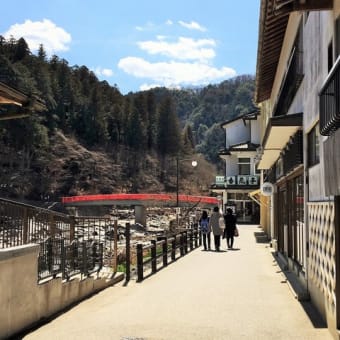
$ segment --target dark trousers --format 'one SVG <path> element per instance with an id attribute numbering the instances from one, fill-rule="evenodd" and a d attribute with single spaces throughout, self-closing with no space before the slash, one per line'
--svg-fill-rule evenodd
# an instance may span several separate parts
<path id="1" fill-rule="evenodd" d="M 215 250 L 218 251 L 220 250 L 220 245 L 221 235 L 214 235 Z"/>
<path id="2" fill-rule="evenodd" d="M 233 247 L 234 239 L 233 235 L 227 235 L 226 240 L 227 238 L 227 244 L 228 248 L 232 248 Z"/>
<path id="3" fill-rule="evenodd" d="M 211 240 L 210 233 L 210 232 L 208 233 L 202 233 L 203 241 L 203 245 L 205 250 L 210 249 Z"/>

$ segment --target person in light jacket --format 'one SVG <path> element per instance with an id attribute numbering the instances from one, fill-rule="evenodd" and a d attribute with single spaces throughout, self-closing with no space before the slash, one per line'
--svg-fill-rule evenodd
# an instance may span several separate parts
<path id="1" fill-rule="evenodd" d="M 222 236 L 224 230 L 220 227 L 220 220 L 221 216 L 223 219 L 223 215 L 219 212 L 219 208 L 216 206 L 215 208 L 214 206 L 213 212 L 210 217 L 209 223 L 209 227 L 212 231 L 214 236 L 214 240 L 215 248 L 216 251 L 220 251 L 221 238 L 221 234 Z"/>

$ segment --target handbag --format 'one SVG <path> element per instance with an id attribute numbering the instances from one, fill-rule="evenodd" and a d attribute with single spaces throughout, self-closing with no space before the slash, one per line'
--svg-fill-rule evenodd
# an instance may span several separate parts
<path id="1" fill-rule="evenodd" d="M 239 232 L 237 227 L 235 227 L 234 232 L 234 237 L 238 237 L 239 236 Z"/>

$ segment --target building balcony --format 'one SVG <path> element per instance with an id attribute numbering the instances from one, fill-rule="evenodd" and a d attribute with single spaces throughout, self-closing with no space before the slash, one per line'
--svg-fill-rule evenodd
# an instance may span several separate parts
<path id="1" fill-rule="evenodd" d="M 333 134 L 340 126 L 340 57 L 338 57 L 337 61 L 336 61 L 324 83 L 320 92 L 320 133 L 325 136 L 329 136 Z"/>

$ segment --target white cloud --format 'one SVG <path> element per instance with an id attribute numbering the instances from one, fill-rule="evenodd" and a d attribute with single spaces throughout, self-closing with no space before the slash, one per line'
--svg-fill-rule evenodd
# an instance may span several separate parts
<path id="1" fill-rule="evenodd" d="M 198 30 L 204 32 L 207 30 L 206 28 L 202 26 L 198 23 L 194 21 L 189 22 L 179 21 L 178 22 L 179 24 L 184 27 L 191 30 Z"/>
<path id="2" fill-rule="evenodd" d="M 94 73 L 98 76 L 112 77 L 114 73 L 113 72 L 111 69 L 106 68 L 96 67 L 97 68 L 93 69 Z"/>
<path id="3" fill-rule="evenodd" d="M 70 34 L 62 28 L 57 26 L 51 21 L 47 19 L 43 19 L 42 21 L 35 21 L 27 20 L 22 24 L 15 24 L 11 26 L 7 32 L 3 33 L 4 38 L 9 38 L 12 36 L 16 39 L 23 37 L 26 41 L 31 51 L 35 51 L 38 50 L 40 44 L 43 44 L 45 49 L 48 54 L 52 54 L 59 51 L 65 51 L 69 49 L 69 45 L 72 39 Z"/>
<path id="4" fill-rule="evenodd" d="M 139 87 L 140 91 L 146 91 L 155 88 L 159 87 L 163 87 L 165 85 L 157 84 L 154 83 L 150 84 L 144 83 Z M 180 90 L 182 87 L 178 85 L 168 85 L 167 88 L 172 89 Z"/>
<path id="5" fill-rule="evenodd" d="M 161 87 L 163 85 L 157 84 L 156 83 L 150 84 L 145 83 L 143 84 L 138 88 L 142 91 L 146 91 L 149 90 L 153 88 Z"/>
<path id="6" fill-rule="evenodd" d="M 118 64 L 118 67 L 127 73 L 138 78 L 145 78 L 150 79 L 154 82 L 163 86 L 170 87 L 168 86 L 189 85 L 204 85 L 222 80 L 228 78 L 236 76 L 236 71 L 231 68 L 223 67 L 219 69 L 206 64 L 197 62 L 193 63 L 175 62 L 176 61 L 151 63 L 141 58 L 133 57 L 127 57 L 121 59 Z"/>
<path id="7" fill-rule="evenodd" d="M 169 19 L 166 21 L 166 25 L 173 25 L 173 21 Z"/>
<path id="8" fill-rule="evenodd" d="M 191 38 L 179 37 L 177 42 L 167 42 L 163 36 L 158 36 L 156 41 L 142 41 L 137 43 L 140 48 L 150 54 L 154 55 L 158 54 L 166 56 L 172 58 L 180 60 L 198 60 L 204 62 L 214 58 L 216 54 L 212 47 L 216 47 L 216 42 L 212 39 L 198 39 L 196 40 Z"/>
<path id="9" fill-rule="evenodd" d="M 150 22 L 148 22 L 143 26 L 136 26 L 135 29 L 139 31 L 146 31 L 154 29 L 155 26 L 154 23 L 153 23 L 149 21 Z"/>

